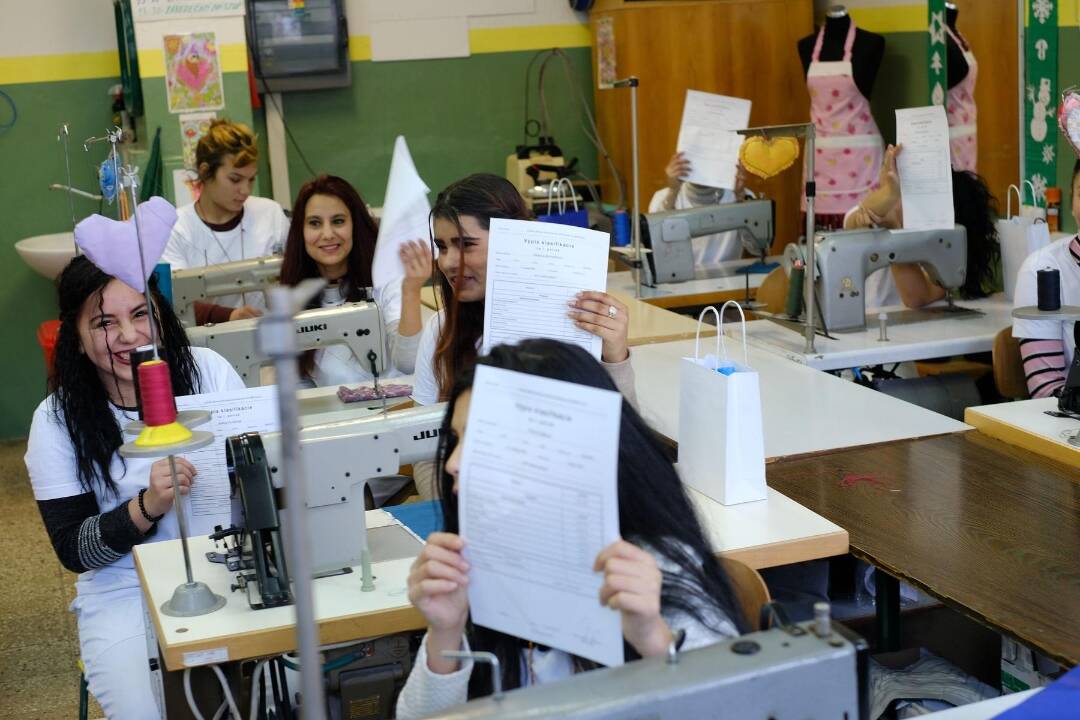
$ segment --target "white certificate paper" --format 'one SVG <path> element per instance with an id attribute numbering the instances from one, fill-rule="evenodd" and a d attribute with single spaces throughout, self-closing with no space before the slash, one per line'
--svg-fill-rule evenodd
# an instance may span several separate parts
<path id="1" fill-rule="evenodd" d="M 501 344 L 516 344 L 525 338 L 550 338 L 581 346 L 600 359 L 602 342 L 599 337 L 578 328 L 568 315 L 570 300 L 580 291 L 606 291 L 609 234 L 587 229 L 556 224 L 504 219 L 492 219 L 490 225 L 482 354 L 487 354 L 492 347 Z"/>
<path id="2" fill-rule="evenodd" d="M 616 392 L 479 365 L 473 386 L 462 457 L 459 490 L 460 528 L 470 566 L 468 593 L 472 620 L 478 624 L 610 666 L 624 663 L 620 614 L 598 602 L 603 575 L 592 570 L 599 551 L 618 539 L 617 469 L 621 397 Z"/>
<path id="3" fill-rule="evenodd" d="M 694 90 L 687 90 L 677 147 L 691 163 L 691 170 L 684 180 L 709 187 L 731 189 L 735 188 L 736 170 L 742 137 L 734 131 L 748 128 L 752 101 Z"/>
<path id="4" fill-rule="evenodd" d="M 901 184 L 903 229 L 914 230 L 953 228 L 955 221 L 952 192 L 951 162 L 948 124 L 944 106 L 925 107 L 896 110 L 896 129 L 897 143 L 903 146 L 897 157 L 897 168 Z"/>
<path id="5" fill-rule="evenodd" d="M 232 504 L 225 452 L 225 442 L 228 437 L 249 432 L 276 432 L 280 430 L 276 386 L 264 386 L 242 390 L 176 397 L 177 410 L 203 410 L 211 412 L 211 421 L 194 429 L 214 433 L 214 441 L 209 445 L 192 452 L 183 453 L 183 457 L 194 465 L 197 472 L 189 495 L 185 499 L 190 537 L 212 533 L 217 525 L 227 527 L 233 523 Z"/>

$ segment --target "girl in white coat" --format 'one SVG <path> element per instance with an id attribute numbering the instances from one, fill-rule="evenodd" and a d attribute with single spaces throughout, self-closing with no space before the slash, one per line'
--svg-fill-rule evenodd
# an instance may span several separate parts
<path id="1" fill-rule="evenodd" d="M 46 530 L 62 565 L 79 575 L 72 609 L 77 614 L 81 656 L 89 686 L 108 718 L 157 718 L 159 713 L 151 691 L 143 617 L 143 602 L 131 553 L 133 545 L 179 537 L 172 505 L 175 488 L 167 460 L 123 459 L 116 451 L 123 442 L 122 427 L 137 417 L 130 351 L 150 343 L 150 315 L 143 294 L 98 269 L 83 255 L 72 260 L 59 278 L 60 329 L 57 342 L 51 393 L 34 412 L 25 461 Z M 244 389 L 242 381 L 227 361 L 208 349 L 189 347 L 185 333 L 171 308 L 151 283 L 160 346 L 170 366 L 172 386 L 176 395 Z M 178 490 L 186 494 L 197 479 L 194 467 L 180 456 L 176 458 Z"/>

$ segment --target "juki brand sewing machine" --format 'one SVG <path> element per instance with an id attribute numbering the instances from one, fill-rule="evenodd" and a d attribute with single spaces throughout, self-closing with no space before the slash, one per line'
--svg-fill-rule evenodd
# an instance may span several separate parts
<path id="1" fill-rule="evenodd" d="M 334 307 L 302 311 L 295 316 L 295 329 L 300 350 L 304 351 L 339 344 L 347 345 L 356 359 L 373 374 L 382 375 L 385 370 L 385 344 L 379 308 L 374 302 L 354 302 Z M 228 360 L 241 376 L 248 387 L 260 386 L 260 368 L 269 362 L 269 358 L 259 351 L 256 341 L 257 318 L 185 328 L 191 345 L 211 348 Z"/>
<path id="2" fill-rule="evenodd" d="M 446 404 L 436 404 L 371 416 L 362 419 L 309 426 L 300 430 L 300 449 L 305 468 L 307 513 L 312 566 L 316 576 L 337 574 L 362 565 L 364 551 L 368 546 L 368 531 L 365 524 L 365 485 L 373 478 L 396 475 L 402 466 L 434 459 Z M 283 513 L 279 515 L 275 491 L 289 481 L 280 472 L 282 452 L 280 433 L 249 433 L 227 439 L 226 449 L 230 480 L 234 494 L 240 497 L 243 515 L 238 527 L 222 530 L 211 536 L 215 541 L 235 538 L 234 545 L 216 559 L 238 573 L 234 590 L 246 590 L 250 606 L 256 609 L 292 603 L 292 597 L 282 538 Z"/>
<path id="3" fill-rule="evenodd" d="M 581 720 L 683 720 L 687 718 L 714 718 L 748 720 L 795 718 L 802 720 L 866 720 L 869 714 L 868 679 L 868 648 L 865 641 L 826 620 L 826 631 L 819 634 L 815 622 L 777 627 L 683 653 L 670 652 L 667 657 L 653 657 L 616 667 L 575 674 L 568 679 L 489 696 L 460 705 L 435 717 L 447 720 L 570 718 Z"/>
<path id="4" fill-rule="evenodd" d="M 919 263 L 925 268 L 934 282 L 949 290 L 962 287 L 966 276 L 967 252 L 966 229 L 958 225 L 951 229 L 911 231 L 904 230 L 870 229 L 818 233 L 816 237 L 816 263 L 818 267 L 818 301 L 825 328 L 830 332 L 858 331 L 866 328 L 865 278 L 873 272 L 896 263 Z M 792 244 L 785 247 L 785 264 L 790 265 L 792 261 L 803 257 L 801 247 Z M 950 293 L 947 300 L 952 308 L 952 298 Z"/>
<path id="5" fill-rule="evenodd" d="M 173 304 L 179 318 L 186 327 L 194 327 L 196 323 L 194 302 L 209 302 L 212 298 L 249 292 L 261 292 L 270 286 L 278 284 L 282 262 L 282 258 L 278 256 L 268 256 L 196 268 L 172 271 Z"/>
<path id="6" fill-rule="evenodd" d="M 754 238 L 755 254 L 761 247 L 766 249 L 771 245 L 774 234 L 774 203 L 770 200 L 751 200 L 743 202 L 653 213 L 644 215 L 641 240 L 643 248 L 648 249 L 644 266 L 644 283 L 651 286 L 661 283 L 688 281 L 696 277 L 691 238 L 740 229 L 748 230 Z"/>

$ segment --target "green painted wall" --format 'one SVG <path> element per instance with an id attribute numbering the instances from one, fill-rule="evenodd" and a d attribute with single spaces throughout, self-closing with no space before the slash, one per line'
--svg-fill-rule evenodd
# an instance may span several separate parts
<path id="1" fill-rule="evenodd" d="M 504 175 L 506 158 L 522 140 L 524 116 L 524 81 L 526 68 L 535 51 L 476 55 L 461 59 L 380 63 L 353 62 L 351 88 L 283 95 L 284 119 L 315 172 L 338 174 L 353 183 L 371 205 L 382 205 L 395 135 L 405 135 L 418 170 L 434 193 L 469 173 L 484 171 Z M 597 176 L 597 156 L 581 129 L 579 106 L 560 66 L 549 66 L 546 83 L 552 131 L 568 157 L 578 156 L 581 169 L 592 178 Z M 576 77 L 592 106 L 592 77 L 590 48 L 566 49 L 576 68 Z M 309 175 L 294 147 L 289 143 L 290 186 L 294 195 Z M 530 108 L 536 112 L 535 92 Z"/>
<path id="2" fill-rule="evenodd" d="M 17 104 L 19 118 L 14 128 L 0 135 L 0 158 L 6 179 L 0 183 L 0 207 L 4 220 L 0 225 L 0 371 L 5 387 L 0 397 L 0 439 L 26 435 L 33 409 L 45 395 L 44 362 L 35 338 L 38 324 L 57 315 L 54 286 L 25 265 L 14 249 L 15 242 L 27 236 L 71 230 L 71 222 L 66 193 L 47 190 L 49 183 L 66 183 L 62 146 L 55 140 L 58 124 L 68 122 L 72 136 L 71 148 L 73 183 L 84 190 L 95 190 L 97 183 L 91 160 L 100 161 L 106 156 L 102 146 L 92 146 L 92 153 L 83 152 L 82 139 L 101 134 L 111 123 L 111 103 L 105 91 L 119 79 L 106 79 L 0 86 Z M 76 214 L 79 219 L 97 210 L 98 202 L 76 199 Z"/>

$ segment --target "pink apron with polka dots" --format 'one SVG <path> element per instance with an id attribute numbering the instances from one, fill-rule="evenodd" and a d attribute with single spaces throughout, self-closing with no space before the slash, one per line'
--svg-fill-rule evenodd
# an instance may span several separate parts
<path id="1" fill-rule="evenodd" d="M 977 76 L 977 62 L 966 41 L 951 29 L 947 28 L 948 34 L 962 50 L 968 66 L 968 72 L 965 78 L 947 93 L 947 116 L 950 132 L 950 145 L 952 166 L 955 170 L 976 172 L 977 156 L 977 127 L 976 122 L 977 112 L 974 94 Z"/>
<path id="2" fill-rule="evenodd" d="M 811 100 L 811 118 L 816 128 L 815 178 L 816 182 L 816 215 L 842 215 L 859 202 L 876 186 L 884 150 L 881 134 L 871 114 L 869 101 L 863 96 L 854 81 L 851 63 L 851 52 L 856 33 L 855 23 L 851 22 L 845 43 L 843 61 L 819 62 L 824 35 L 824 25 L 819 32 L 806 78 Z"/>

